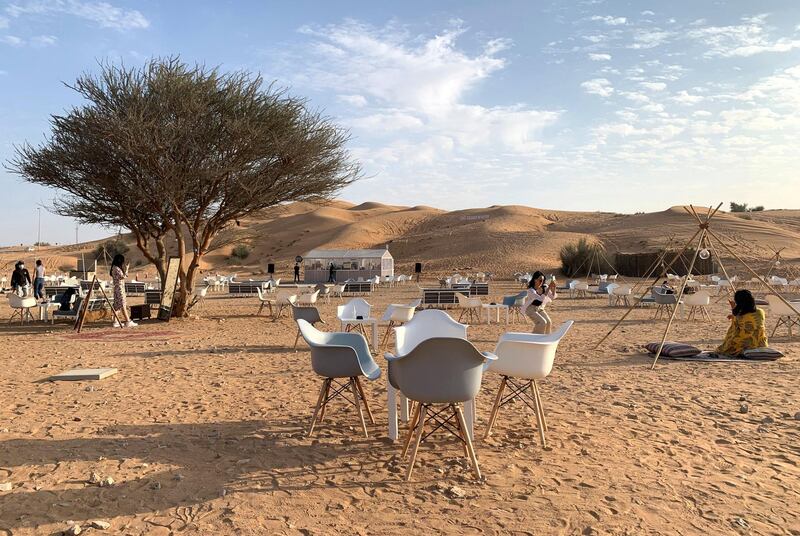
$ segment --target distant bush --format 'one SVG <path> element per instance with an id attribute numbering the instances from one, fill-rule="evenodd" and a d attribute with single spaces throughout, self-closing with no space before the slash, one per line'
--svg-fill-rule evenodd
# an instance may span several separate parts
<path id="1" fill-rule="evenodd" d="M 756 206 L 748 209 L 748 203 L 742 203 L 730 202 L 730 211 L 733 213 L 758 212 L 765 210 L 764 206 Z"/>
<path id="2" fill-rule="evenodd" d="M 747 212 L 748 208 L 746 207 L 748 207 L 747 203 L 742 203 L 730 202 L 730 211 L 734 213 L 736 213 Z"/>
<path id="3" fill-rule="evenodd" d="M 52 245 L 48 242 L 35 242 L 33 246 L 44 247 Z"/>
<path id="4" fill-rule="evenodd" d="M 63 264 L 58 267 L 59 271 L 64 272 L 69 272 L 76 269 L 74 265 L 64 264 Z"/>
<path id="5" fill-rule="evenodd" d="M 231 253 L 231 258 L 234 260 L 244 260 L 250 255 L 251 251 L 247 245 L 243 244 L 237 244 L 233 249 Z"/>
<path id="6" fill-rule="evenodd" d="M 593 270 L 598 270 L 602 272 L 613 272 L 614 268 L 605 259 L 605 249 L 601 244 L 597 243 L 590 244 L 585 238 L 581 238 L 577 243 L 564 245 L 560 251 L 560 257 L 562 268 L 562 272 L 569 277 L 587 275 Z"/>
<path id="7" fill-rule="evenodd" d="M 129 246 L 123 241 L 119 239 L 112 239 L 98 245 L 94 251 L 94 260 L 102 260 L 107 254 L 110 259 L 112 259 L 118 254 L 124 255 L 130 250 Z"/>

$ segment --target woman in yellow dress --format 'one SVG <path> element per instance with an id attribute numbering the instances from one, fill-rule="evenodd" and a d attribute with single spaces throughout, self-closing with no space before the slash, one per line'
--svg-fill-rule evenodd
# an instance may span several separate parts
<path id="1" fill-rule="evenodd" d="M 730 301 L 732 312 L 728 317 L 731 323 L 723 342 L 715 351 L 720 354 L 735 356 L 741 355 L 744 350 L 767 347 L 768 343 L 765 326 L 765 315 L 764 311 L 756 307 L 755 299 L 749 290 L 738 290 L 734 295 L 734 300 Z"/>

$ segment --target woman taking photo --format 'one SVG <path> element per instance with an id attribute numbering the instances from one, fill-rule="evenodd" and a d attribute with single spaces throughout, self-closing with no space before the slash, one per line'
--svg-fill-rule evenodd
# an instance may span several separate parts
<path id="1" fill-rule="evenodd" d="M 733 301 L 729 301 L 732 311 L 728 317 L 731 323 L 722 344 L 716 349 L 716 353 L 731 356 L 739 356 L 747 349 L 768 347 L 768 342 L 765 327 L 765 314 L 763 310 L 757 308 L 754 297 L 749 290 L 742 289 L 735 292 Z"/>
<path id="2" fill-rule="evenodd" d="M 138 325 L 130 319 L 127 309 L 125 290 L 124 283 L 127 276 L 128 267 L 125 263 L 124 255 L 118 254 L 113 257 L 110 273 L 113 283 L 113 309 L 116 314 L 114 321 L 114 327 L 121 327 L 120 321 L 124 321 L 124 327 L 134 327 Z"/>
<path id="3" fill-rule="evenodd" d="M 545 276 L 542 272 L 536 271 L 533 275 L 528 285 L 527 295 L 521 308 L 521 312 L 529 317 L 534 323 L 533 334 L 548 334 L 552 332 L 552 322 L 545 310 L 546 305 L 556 298 L 556 283 L 554 278 L 546 288 L 544 285 Z"/>

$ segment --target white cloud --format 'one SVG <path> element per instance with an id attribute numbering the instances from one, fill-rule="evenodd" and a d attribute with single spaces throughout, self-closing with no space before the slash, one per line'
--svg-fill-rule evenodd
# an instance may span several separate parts
<path id="1" fill-rule="evenodd" d="M 644 12 L 643 10 L 640 14 L 644 16 L 651 16 L 655 15 L 654 11 L 646 10 Z"/>
<path id="2" fill-rule="evenodd" d="M 343 95 L 338 95 L 337 98 L 339 101 L 350 105 L 356 107 L 365 107 L 368 103 L 367 99 L 363 95 L 353 94 L 345 94 Z"/>
<path id="3" fill-rule="evenodd" d="M 354 21 L 343 24 L 321 28 L 303 27 L 300 31 L 315 40 L 312 51 L 318 56 L 324 57 L 324 61 L 311 65 L 306 74 L 308 80 L 322 86 L 371 96 L 388 103 L 422 109 L 431 112 L 448 109 L 461 100 L 464 94 L 478 83 L 507 65 L 505 60 L 496 56 L 501 49 L 496 41 L 489 42 L 477 56 L 469 56 L 455 47 L 456 40 L 464 31 L 460 28 L 451 29 L 421 42 L 392 26 L 380 30 Z"/>
<path id="4" fill-rule="evenodd" d="M 454 173 L 467 161 L 495 160 L 506 154 L 508 163 L 498 163 L 499 169 L 518 164 L 519 157 L 527 159 L 547 152 L 548 146 L 541 141 L 542 130 L 558 121 L 561 111 L 536 110 L 520 104 L 483 106 L 466 102 L 468 92 L 505 67 L 507 61 L 498 55 L 512 45 L 507 39 L 496 39 L 486 42 L 476 54 L 467 54 L 458 45 L 458 39 L 467 31 L 457 25 L 430 37 L 410 34 L 404 27 L 393 25 L 377 28 L 354 20 L 343 24 L 320 27 L 302 27 L 299 32 L 311 39 L 306 48 L 286 62 L 286 76 L 293 86 L 312 88 L 317 91 L 336 91 L 336 100 L 349 110 L 340 121 L 353 130 L 356 140 L 369 140 L 370 147 L 359 147 L 355 153 L 368 165 L 394 174 L 398 165 L 415 177 L 428 177 L 435 173 Z"/>
<path id="5" fill-rule="evenodd" d="M 586 93 L 598 95 L 604 97 L 609 97 L 615 92 L 610 81 L 604 78 L 596 78 L 584 82 L 580 84 Z"/>
<path id="6" fill-rule="evenodd" d="M 686 90 L 681 90 L 675 95 L 670 99 L 683 104 L 692 105 L 701 102 L 705 99 L 703 96 L 689 94 Z"/>
<path id="7" fill-rule="evenodd" d="M 0 42 L 14 47 L 19 47 L 25 44 L 24 40 L 16 36 L 12 35 L 6 35 L 4 36 L 0 36 Z"/>
<path id="8" fill-rule="evenodd" d="M 647 89 L 654 91 L 661 91 L 665 90 L 667 86 L 666 83 L 660 82 L 649 82 L 645 81 L 640 83 L 639 85 Z"/>
<path id="9" fill-rule="evenodd" d="M 5 29 L 9 27 L 9 21 L 6 17 L 0 16 L 0 29 Z"/>
<path id="10" fill-rule="evenodd" d="M 610 61 L 612 58 L 610 54 L 604 53 L 589 53 L 588 56 L 590 60 L 595 61 Z"/>
<path id="11" fill-rule="evenodd" d="M 613 26 L 617 26 L 626 24 L 627 20 L 625 17 L 601 16 L 597 15 L 590 17 L 590 20 L 595 21 L 600 21 L 608 25 Z"/>
<path id="12" fill-rule="evenodd" d="M 13 17 L 41 15 L 70 15 L 94 22 L 101 27 L 122 30 L 140 29 L 149 27 L 149 21 L 139 10 L 129 10 L 117 7 L 103 1 L 61 0 L 28 0 L 9 4 L 6 9 L 6 13 Z"/>
<path id="13" fill-rule="evenodd" d="M 30 41 L 31 45 L 35 47 L 44 47 L 51 46 L 55 45 L 58 40 L 56 36 L 50 35 L 41 35 L 31 38 Z"/>
<path id="14" fill-rule="evenodd" d="M 637 29 L 633 35 L 633 43 L 628 46 L 628 48 L 635 49 L 648 49 L 657 47 L 668 41 L 674 34 L 671 32 L 655 28 L 653 29 Z"/>
<path id="15" fill-rule="evenodd" d="M 701 26 L 687 31 L 687 37 L 701 43 L 707 47 L 706 56 L 734 57 L 746 57 L 767 52 L 788 52 L 795 49 L 800 48 L 800 40 L 783 37 L 774 40 L 769 34 L 771 29 L 766 25 L 767 13 L 752 17 L 745 17 L 741 19 L 741 24 L 722 26 Z"/>

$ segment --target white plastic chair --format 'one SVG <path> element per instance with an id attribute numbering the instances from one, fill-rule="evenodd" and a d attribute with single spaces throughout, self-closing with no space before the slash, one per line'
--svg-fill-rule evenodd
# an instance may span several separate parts
<path id="1" fill-rule="evenodd" d="M 370 320 L 371 305 L 362 298 L 355 298 L 344 304 L 337 307 L 337 317 L 340 321 L 342 328 L 345 332 L 349 332 L 355 327 L 361 330 L 363 335 L 367 337 L 366 333 L 363 326 L 363 320 Z"/>
<path id="2" fill-rule="evenodd" d="M 495 348 L 494 353 L 499 359 L 489 362 L 488 370 L 500 374 L 502 378 L 490 416 L 484 438 L 489 438 L 500 407 L 516 399 L 522 400 L 536 415 L 542 447 L 546 449 L 546 438 L 547 424 L 537 381 L 546 378 L 551 372 L 559 342 L 566 334 L 574 323 L 570 320 L 562 324 L 558 330 L 550 334 L 542 335 L 510 332 L 502 335 Z M 506 387 L 512 392 L 503 398 Z"/>
<path id="3" fill-rule="evenodd" d="M 684 306 L 689 306 L 689 311 L 687 317 L 688 321 L 696 317 L 697 312 L 699 311 L 701 315 L 701 320 L 712 320 L 707 309 L 711 301 L 711 297 L 709 293 L 701 290 L 691 294 L 684 294 L 683 298 Z"/>
<path id="4" fill-rule="evenodd" d="M 777 322 L 770 337 L 774 336 L 780 326 L 784 324 L 787 328 L 789 337 L 793 337 L 792 326 L 800 326 L 800 303 L 795 305 L 794 309 L 782 301 L 778 296 L 770 294 L 765 297 L 769 305 L 771 314 L 778 317 Z"/>
<path id="5" fill-rule="evenodd" d="M 611 299 L 614 305 L 622 305 L 629 306 L 630 302 L 629 298 L 632 293 L 632 287 L 629 285 L 618 285 L 611 289 Z"/>
<path id="6" fill-rule="evenodd" d="M 482 307 L 482 303 L 479 297 L 469 297 L 459 292 L 455 292 L 458 302 L 458 307 L 462 310 L 458 320 L 461 321 L 465 314 L 467 315 L 467 319 L 475 321 L 475 323 L 480 323 L 480 315 Z"/>
<path id="7" fill-rule="evenodd" d="M 381 320 L 385 322 L 388 322 L 383 339 L 381 343 L 381 347 L 385 346 L 388 342 L 389 336 L 393 327 L 407 323 L 413 318 L 415 311 L 415 306 L 392 304 L 387 307 L 387 308 Z"/>
<path id="8" fill-rule="evenodd" d="M 317 290 L 310 293 L 302 294 L 297 297 L 296 304 L 299 307 L 310 307 L 315 305 L 317 301 L 320 292 L 321 291 Z"/>
<path id="9" fill-rule="evenodd" d="M 11 323 L 17 315 L 20 319 L 20 323 L 23 323 L 29 320 L 33 321 L 34 318 L 30 310 L 38 305 L 35 297 L 31 296 L 25 297 L 20 297 L 14 292 L 7 294 L 9 305 L 13 310 L 12 314 L 9 319 L 8 323 Z"/>
<path id="10" fill-rule="evenodd" d="M 345 290 L 346 286 L 345 284 L 336 284 L 338 285 L 333 285 L 330 289 L 329 295 L 334 296 L 339 298 L 340 302 L 341 302 L 343 294 Z"/>
<path id="11" fill-rule="evenodd" d="M 256 289 L 259 301 L 260 301 L 260 305 L 258 310 L 257 315 L 260 315 L 265 306 L 268 306 L 270 310 L 270 314 L 273 314 L 272 303 L 273 305 L 274 300 L 266 297 L 263 290 L 257 287 Z"/>

